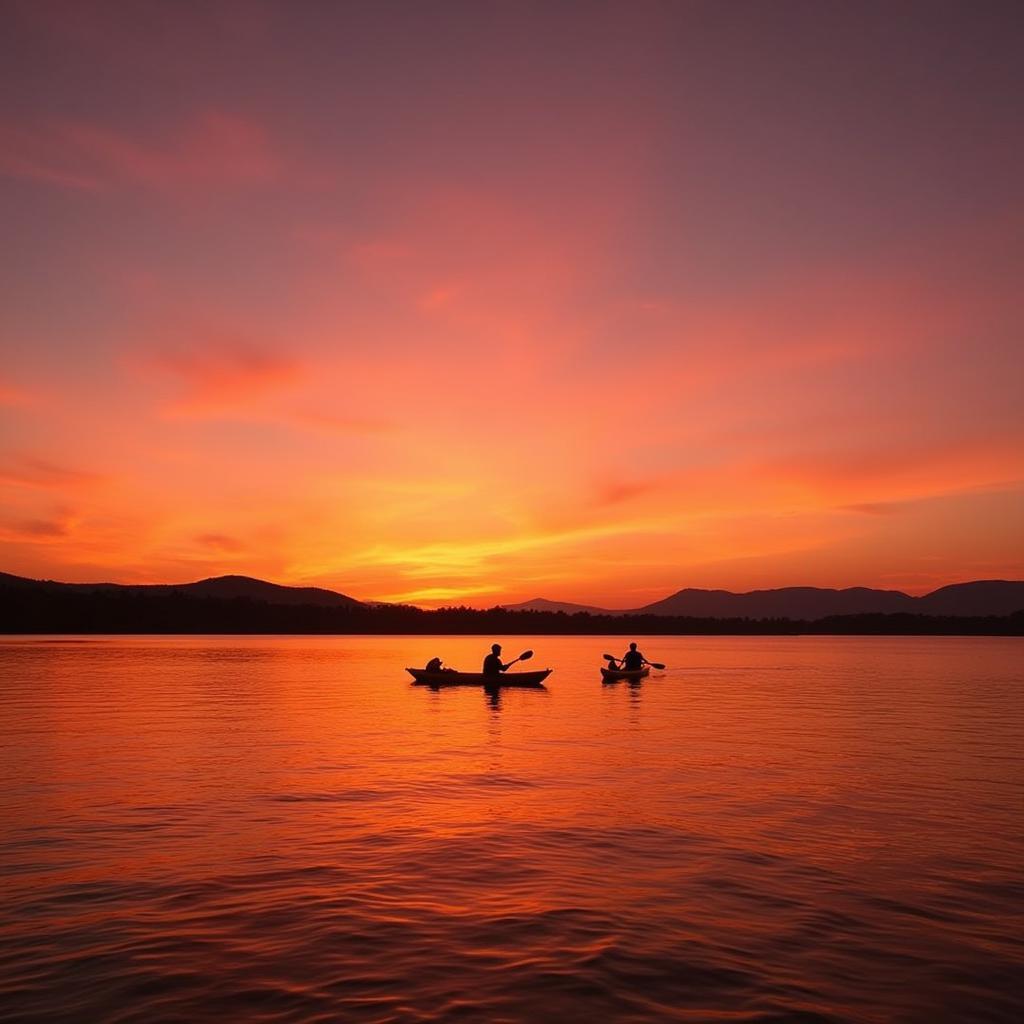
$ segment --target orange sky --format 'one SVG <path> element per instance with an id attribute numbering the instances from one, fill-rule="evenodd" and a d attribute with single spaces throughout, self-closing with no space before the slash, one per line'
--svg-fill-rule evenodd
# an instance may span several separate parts
<path id="1" fill-rule="evenodd" d="M 632 608 L 685 586 L 873 585 L 923 592 L 959 579 L 1024 577 L 1024 288 L 1023 57 L 1019 30 L 971 10 L 789 4 L 338 5 L 14 3 L 0 68 L 0 207 L 5 237 L 0 299 L 0 571 L 68 580 L 181 581 L 227 572 L 329 586 L 361 598 L 486 605 L 537 596 Z"/>

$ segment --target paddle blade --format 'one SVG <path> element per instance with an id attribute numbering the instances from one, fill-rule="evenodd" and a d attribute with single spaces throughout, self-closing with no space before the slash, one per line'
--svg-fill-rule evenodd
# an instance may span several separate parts
<path id="1" fill-rule="evenodd" d="M 653 668 L 657 670 L 664 670 L 666 667 L 666 665 L 662 663 L 649 662 L 648 664 Z"/>
<path id="2" fill-rule="evenodd" d="M 606 660 L 609 661 L 617 661 L 617 658 L 614 656 L 606 653 L 601 656 Z"/>
<path id="3" fill-rule="evenodd" d="M 517 660 L 528 660 L 533 657 L 534 652 L 531 650 L 527 650 L 521 654 Z"/>

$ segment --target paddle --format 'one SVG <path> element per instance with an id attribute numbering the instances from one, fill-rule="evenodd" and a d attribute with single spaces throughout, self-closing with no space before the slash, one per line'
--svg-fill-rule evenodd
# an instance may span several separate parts
<path id="1" fill-rule="evenodd" d="M 519 657 L 515 659 L 506 666 L 506 670 L 516 663 L 520 661 L 528 660 L 533 657 L 534 652 L 531 650 L 526 650 Z"/>
<path id="2" fill-rule="evenodd" d="M 666 669 L 666 665 L 662 663 L 652 662 L 648 661 L 647 664 L 651 667 L 660 671 Z M 604 659 L 610 662 L 617 662 L 619 659 L 607 653 L 602 655 Z"/>

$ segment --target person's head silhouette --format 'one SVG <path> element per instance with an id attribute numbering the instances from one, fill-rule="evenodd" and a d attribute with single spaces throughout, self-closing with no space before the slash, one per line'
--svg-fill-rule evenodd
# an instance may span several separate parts
<path id="1" fill-rule="evenodd" d="M 633 643 L 630 643 L 629 647 L 631 651 L 635 651 L 637 649 L 637 645 L 635 642 L 631 642 Z"/>
<path id="2" fill-rule="evenodd" d="M 501 645 L 496 643 L 492 645 L 492 652 L 497 655 L 501 653 L 502 649 Z"/>

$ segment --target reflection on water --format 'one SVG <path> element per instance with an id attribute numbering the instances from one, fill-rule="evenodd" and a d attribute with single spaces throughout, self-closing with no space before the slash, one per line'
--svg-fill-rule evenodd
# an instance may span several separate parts
<path id="1" fill-rule="evenodd" d="M 415 688 L 402 669 L 439 653 L 456 666 L 476 666 L 488 644 L 473 638 L 195 638 L 0 639 L 0 863 L 5 889 L 0 929 L 0 1020 L 491 1021 L 1018 1021 L 1022 1011 L 1024 645 L 1019 639 L 811 638 L 652 638 L 641 646 L 670 667 L 640 682 L 601 685 L 601 638 L 536 638 L 534 665 L 555 667 L 546 691 Z"/>

